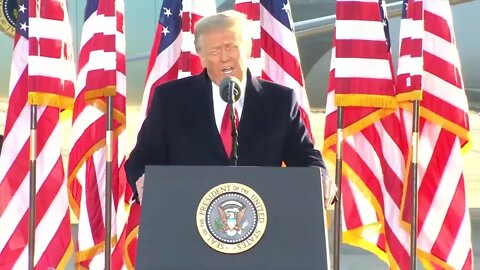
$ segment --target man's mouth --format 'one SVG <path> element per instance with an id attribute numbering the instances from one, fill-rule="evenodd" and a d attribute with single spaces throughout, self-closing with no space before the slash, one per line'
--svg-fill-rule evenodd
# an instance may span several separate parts
<path id="1" fill-rule="evenodd" d="M 232 75 L 234 71 L 233 67 L 229 67 L 222 70 L 222 71 L 225 75 L 230 76 Z"/>

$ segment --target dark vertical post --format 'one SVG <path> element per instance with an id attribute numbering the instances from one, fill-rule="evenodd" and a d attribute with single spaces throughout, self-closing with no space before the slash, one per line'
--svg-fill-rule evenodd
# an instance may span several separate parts
<path id="1" fill-rule="evenodd" d="M 30 141 L 29 164 L 30 174 L 29 197 L 29 229 L 28 266 L 28 270 L 34 270 L 35 262 L 34 263 L 35 251 L 35 239 L 36 217 L 36 166 L 37 144 L 37 105 L 31 105 L 30 112 Z"/>
<path id="2" fill-rule="evenodd" d="M 334 213 L 334 270 L 340 270 L 340 255 L 341 233 L 341 209 L 342 203 L 341 188 L 342 168 L 343 134 L 343 107 L 339 106 L 337 109 L 337 131 L 336 154 L 336 161 L 335 180 L 338 190 L 337 196 L 338 200 L 335 206 Z"/>
<path id="3" fill-rule="evenodd" d="M 412 196 L 411 215 L 411 221 L 410 244 L 410 270 L 416 270 L 416 265 L 417 233 L 417 228 L 418 222 L 417 218 L 418 206 L 418 196 L 417 192 L 418 188 L 418 154 L 419 132 L 419 119 L 420 115 L 419 110 L 419 105 L 420 101 L 416 100 L 413 103 L 413 111 L 412 132 L 412 136 L 411 140 L 412 144 L 412 156 L 411 160 L 412 178 L 411 192 Z"/>
<path id="4" fill-rule="evenodd" d="M 106 140 L 106 168 L 105 191 L 105 270 L 110 270 L 111 260 L 111 242 L 112 202 L 112 176 L 113 146 L 113 96 L 107 96 L 107 117 Z"/>

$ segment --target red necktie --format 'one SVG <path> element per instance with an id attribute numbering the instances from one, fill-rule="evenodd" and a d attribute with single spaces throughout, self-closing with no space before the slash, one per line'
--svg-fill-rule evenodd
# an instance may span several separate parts
<path id="1" fill-rule="evenodd" d="M 227 105 L 225 110 L 224 113 L 221 126 L 220 133 L 221 138 L 224 145 L 225 150 L 228 156 L 230 157 L 232 149 L 232 128 L 229 109 L 229 105 Z M 234 110 L 236 118 L 236 125 L 238 129 L 238 115 L 236 110 Z"/>

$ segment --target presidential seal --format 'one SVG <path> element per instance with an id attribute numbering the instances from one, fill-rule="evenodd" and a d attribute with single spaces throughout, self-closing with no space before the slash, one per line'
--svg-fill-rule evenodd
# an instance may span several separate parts
<path id="1" fill-rule="evenodd" d="M 217 251 L 230 254 L 241 253 L 251 248 L 259 242 L 265 230 L 267 222 L 267 213 L 265 205 L 261 198 L 254 190 L 247 186 L 239 183 L 226 183 L 217 186 L 208 191 L 201 200 L 197 209 L 196 220 L 198 230 L 205 243 Z"/>
<path id="2" fill-rule="evenodd" d="M 15 33 L 15 23 L 17 16 L 18 9 L 18 5 L 17 0 L 0 0 L 0 30 L 5 33 L 11 37 L 13 37 Z"/>

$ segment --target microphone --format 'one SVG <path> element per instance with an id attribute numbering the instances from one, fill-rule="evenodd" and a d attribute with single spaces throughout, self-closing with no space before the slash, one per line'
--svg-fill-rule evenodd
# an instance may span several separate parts
<path id="1" fill-rule="evenodd" d="M 237 120 L 236 117 L 233 104 L 234 103 L 239 100 L 241 94 L 240 83 L 238 79 L 231 76 L 229 76 L 222 80 L 219 86 L 220 95 L 222 99 L 228 104 L 231 122 L 232 128 L 232 152 L 230 158 L 230 165 L 237 166 L 238 160 L 238 131 L 236 123 Z"/>
<path id="2" fill-rule="evenodd" d="M 230 104 L 234 103 L 239 100 L 241 93 L 240 85 L 240 81 L 236 78 L 231 76 L 229 76 L 224 79 L 221 82 L 219 86 L 220 95 L 222 99 L 226 102 Z"/>

